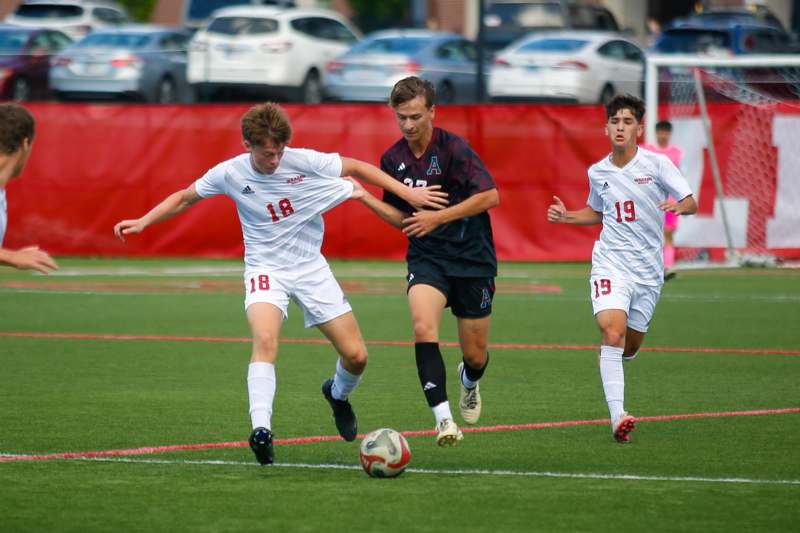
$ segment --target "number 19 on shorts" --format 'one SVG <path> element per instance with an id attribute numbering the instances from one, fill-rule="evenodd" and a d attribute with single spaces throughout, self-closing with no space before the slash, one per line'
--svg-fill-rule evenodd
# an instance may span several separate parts
<path id="1" fill-rule="evenodd" d="M 595 299 L 601 296 L 609 295 L 611 292 L 611 280 L 603 278 L 604 279 L 594 279 L 593 283 L 595 291 L 594 296 Z"/>

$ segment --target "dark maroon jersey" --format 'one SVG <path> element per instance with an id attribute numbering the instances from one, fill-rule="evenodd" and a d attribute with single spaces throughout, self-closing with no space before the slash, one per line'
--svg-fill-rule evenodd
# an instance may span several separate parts
<path id="1" fill-rule="evenodd" d="M 419 159 L 414 156 L 406 140 L 401 138 L 381 156 L 381 169 L 409 187 L 441 185 L 441 190 L 448 193 L 451 207 L 478 193 L 496 188 L 495 182 L 478 156 L 464 139 L 443 129 L 434 128 L 430 144 Z M 474 277 L 497 276 L 497 263 L 489 213 L 484 213 L 443 224 L 422 238 L 410 237 L 407 258 L 409 265 L 424 261 L 432 261 L 443 267 L 448 274 L 457 277 Z M 382 200 L 404 212 L 412 213 L 415 209 L 403 200 L 389 192 L 385 192 Z"/>

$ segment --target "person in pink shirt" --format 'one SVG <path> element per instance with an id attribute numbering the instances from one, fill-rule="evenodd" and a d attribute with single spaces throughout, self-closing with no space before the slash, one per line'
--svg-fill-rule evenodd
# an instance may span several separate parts
<path id="1" fill-rule="evenodd" d="M 682 151 L 676 146 L 670 143 L 672 131 L 672 124 L 668 121 L 664 120 L 658 122 L 655 127 L 656 135 L 656 144 L 644 144 L 642 148 L 658 153 L 666 155 L 673 163 L 679 169 L 682 157 Z M 675 273 L 672 269 L 674 265 L 675 257 L 675 249 L 673 243 L 673 236 L 678 224 L 678 216 L 671 212 L 667 211 L 665 216 L 664 233 L 665 238 L 664 243 L 664 258 L 665 280 L 669 280 L 675 277 Z"/>

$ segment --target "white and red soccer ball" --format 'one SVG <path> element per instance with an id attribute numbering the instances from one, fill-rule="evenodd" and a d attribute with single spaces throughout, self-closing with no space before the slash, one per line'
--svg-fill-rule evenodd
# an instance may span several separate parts
<path id="1" fill-rule="evenodd" d="M 406 438 L 400 433 L 390 428 L 380 428 L 366 435 L 360 446 L 360 460 L 363 468 L 370 477 L 396 477 L 404 471 L 411 458 L 411 453 Z"/>

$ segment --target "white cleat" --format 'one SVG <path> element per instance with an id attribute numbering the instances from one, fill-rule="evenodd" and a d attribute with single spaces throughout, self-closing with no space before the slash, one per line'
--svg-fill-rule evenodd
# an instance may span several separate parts
<path id="1" fill-rule="evenodd" d="M 459 404 L 460 414 L 463 420 L 469 424 L 474 424 L 478 422 L 481 412 L 482 403 L 478 385 L 473 389 L 466 389 L 461 378 L 464 366 L 463 362 L 459 363 L 457 373 L 459 377 L 460 387 L 460 395 Z"/>
<path id="2" fill-rule="evenodd" d="M 439 446 L 444 447 L 450 447 L 456 445 L 459 441 L 463 440 L 463 435 L 453 420 L 447 418 L 440 421 L 436 428 L 437 432 L 437 436 L 436 441 Z"/>
<path id="3" fill-rule="evenodd" d="M 612 430 L 614 439 L 619 443 L 628 443 L 630 440 L 630 434 L 635 428 L 635 424 L 636 420 L 635 417 L 631 416 L 626 412 L 624 412 L 612 422 Z"/>

